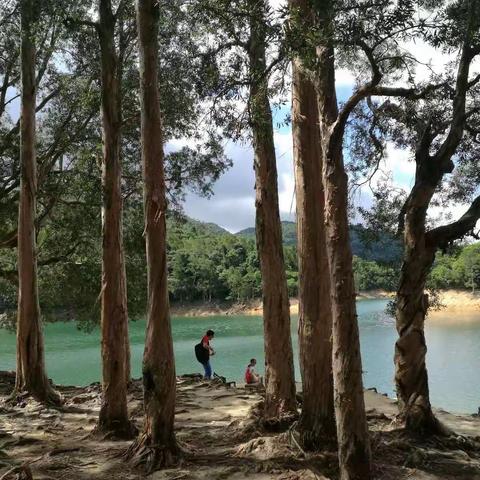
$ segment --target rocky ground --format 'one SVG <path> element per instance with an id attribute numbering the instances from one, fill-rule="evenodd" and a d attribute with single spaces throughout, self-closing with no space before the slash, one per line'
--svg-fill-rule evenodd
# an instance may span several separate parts
<path id="1" fill-rule="evenodd" d="M 261 397 L 261 392 L 214 383 L 208 383 L 195 378 L 180 377 L 178 381 L 178 395 L 176 415 L 177 437 L 184 453 L 182 460 L 175 468 L 153 473 L 151 479 L 179 480 L 184 479 L 200 480 L 245 479 L 260 480 L 337 479 L 336 456 L 334 451 L 311 454 L 301 451 L 295 439 L 294 429 L 276 434 L 259 431 L 252 415 Z M 98 415 L 100 395 L 99 384 L 86 387 L 59 387 L 65 399 L 65 407 L 60 410 L 45 408 L 35 402 L 21 400 L 13 407 L 2 402 L 0 413 L 0 480 L 23 479 L 47 480 L 58 479 L 132 479 L 145 478 L 145 474 L 124 461 L 122 457 L 130 442 L 99 439 L 91 435 Z M 480 480 L 480 421 L 479 417 L 451 415 L 445 412 L 437 412 L 443 421 L 458 434 L 450 438 L 421 441 L 408 438 L 395 425 L 396 408 L 393 401 L 370 390 L 366 395 L 367 410 L 371 434 L 376 479 L 393 480 L 447 480 Z M 134 381 L 129 394 L 129 406 L 132 417 L 140 429 L 142 420 L 142 395 L 140 382 Z M 0 375 L 0 400 L 5 400 L 13 385 L 14 376 L 5 372 Z"/>

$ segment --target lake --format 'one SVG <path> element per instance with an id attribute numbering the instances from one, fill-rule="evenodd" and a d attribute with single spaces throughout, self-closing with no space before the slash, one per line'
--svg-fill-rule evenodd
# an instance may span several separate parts
<path id="1" fill-rule="evenodd" d="M 429 348 L 427 358 L 432 404 L 453 412 L 475 413 L 480 405 L 480 314 L 451 314 L 438 313 L 426 323 L 427 344 Z M 172 320 L 177 374 L 199 372 L 203 369 L 194 358 L 193 347 L 207 329 L 212 328 L 216 333 L 213 345 L 217 354 L 212 360 L 214 371 L 232 380 L 242 380 L 245 367 L 251 357 L 257 358 L 260 372 L 264 361 L 263 352 L 263 329 L 261 317 L 251 316 L 213 316 L 209 317 L 177 317 Z M 100 355 L 99 332 L 85 333 L 77 330 L 74 323 L 56 323 L 45 325 L 46 358 L 48 374 L 56 383 L 81 385 L 100 380 Z M 376 387 L 379 391 L 394 397 L 393 374 L 393 351 L 396 334 L 393 319 L 384 313 L 386 300 L 362 300 L 358 302 L 358 309 L 365 387 Z M 140 377 L 144 337 L 145 321 L 130 322 L 130 329 L 133 377 Z M 0 336 L 0 370 L 13 370 L 15 366 L 15 335 L 4 330 Z M 293 345 L 297 356 L 297 317 L 292 317 Z M 298 382 L 300 377 L 296 360 L 296 373 Z"/>

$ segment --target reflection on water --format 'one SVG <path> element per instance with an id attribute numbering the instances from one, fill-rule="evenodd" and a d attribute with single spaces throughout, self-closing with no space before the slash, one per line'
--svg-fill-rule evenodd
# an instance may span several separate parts
<path id="1" fill-rule="evenodd" d="M 480 386 L 478 370 L 480 366 L 480 314 L 469 315 L 437 313 L 426 323 L 428 351 L 427 361 L 429 372 L 432 403 L 447 410 L 459 412 L 476 412 L 480 402 Z M 173 330 L 177 373 L 188 373 L 202 370 L 193 355 L 193 347 L 206 329 L 211 328 L 217 333 L 214 343 L 217 354 L 212 360 L 215 371 L 231 379 L 241 380 L 246 365 L 251 357 L 257 358 L 260 367 L 263 363 L 263 327 L 260 317 L 244 316 L 217 316 L 204 318 L 173 318 Z M 73 324 L 56 323 L 47 325 L 45 329 L 48 374 L 56 383 L 71 384 L 86 384 L 100 379 L 99 331 L 88 334 L 78 331 Z M 376 387 L 379 391 L 394 395 L 393 380 L 393 349 L 396 336 L 394 320 L 384 313 L 386 300 L 363 300 L 358 303 L 358 308 L 365 387 Z M 140 376 L 145 322 L 131 322 L 130 328 L 133 376 Z M 0 370 L 13 369 L 15 365 L 15 339 L 13 334 L 3 331 L 0 337 Z M 297 357 L 297 320 L 295 316 L 292 320 L 293 343 Z M 301 379 L 296 362 L 297 381 Z"/>

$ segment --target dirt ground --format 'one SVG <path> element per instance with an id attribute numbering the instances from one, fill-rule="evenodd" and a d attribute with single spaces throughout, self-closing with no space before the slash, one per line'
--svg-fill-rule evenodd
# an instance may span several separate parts
<path id="1" fill-rule="evenodd" d="M 314 480 L 337 479 L 336 455 L 334 451 L 311 454 L 301 451 L 297 444 L 293 427 L 286 432 L 273 434 L 259 431 L 251 419 L 251 410 L 261 399 L 260 392 L 182 377 L 178 381 L 178 394 L 176 416 L 177 438 L 184 452 L 182 461 L 174 468 L 154 473 L 148 477 L 154 480 L 221 480 L 225 479 L 278 480 Z M 95 439 L 90 434 L 95 425 L 99 409 L 100 391 L 98 383 L 87 387 L 59 387 L 65 399 L 65 407 L 61 410 L 46 408 L 32 401 L 20 403 L 14 407 L 3 404 L 0 410 L 0 480 L 23 479 L 47 480 L 56 479 L 120 479 L 134 479 L 145 478 L 145 474 L 124 461 L 122 457 L 130 442 Z M 395 425 L 396 406 L 393 401 L 372 391 L 366 391 L 366 398 L 376 479 L 393 480 L 480 480 L 480 418 L 471 416 L 459 416 L 438 412 L 443 421 L 458 434 L 447 439 L 434 439 L 422 442 L 407 438 Z M 129 406 L 132 417 L 140 429 L 142 420 L 142 395 L 140 382 L 134 381 L 129 394 Z M 0 377 L 0 400 L 4 400 L 13 387 L 14 375 L 4 372 Z M 14 468 L 24 464 L 31 475 L 24 471 L 20 476 Z"/>

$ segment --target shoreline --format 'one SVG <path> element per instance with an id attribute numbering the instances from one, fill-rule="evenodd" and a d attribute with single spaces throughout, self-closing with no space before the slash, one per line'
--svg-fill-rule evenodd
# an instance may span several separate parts
<path id="1" fill-rule="evenodd" d="M 261 316 L 263 313 L 262 303 L 261 299 L 254 299 L 244 302 L 230 302 L 224 301 L 176 303 L 171 305 L 171 314 L 174 316 L 195 317 L 241 315 L 250 316 Z M 439 292 L 439 297 L 441 308 L 437 310 L 430 310 L 428 315 L 434 318 L 444 316 L 449 313 L 456 314 L 480 314 L 480 293 L 458 290 L 445 290 Z M 357 293 L 357 300 L 361 301 L 368 300 L 391 300 L 395 297 L 395 293 L 381 290 L 373 290 L 369 291 L 361 291 Z M 290 315 L 298 315 L 299 310 L 298 298 L 290 298 Z"/>

